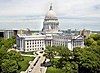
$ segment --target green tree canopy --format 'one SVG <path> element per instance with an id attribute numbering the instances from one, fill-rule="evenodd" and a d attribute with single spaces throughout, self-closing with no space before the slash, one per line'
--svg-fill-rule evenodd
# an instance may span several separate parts
<path id="1" fill-rule="evenodd" d="M 1 65 L 2 71 L 2 73 L 17 73 L 18 69 L 18 66 L 15 60 L 4 59 Z"/>
<path id="2" fill-rule="evenodd" d="M 93 48 L 89 48 L 85 47 L 86 48 L 75 48 L 74 53 L 74 60 L 78 63 L 80 71 L 83 71 L 83 72 L 84 73 L 84 70 L 86 72 L 90 73 L 88 72 L 93 72 L 91 73 L 96 72 L 100 69 L 100 55 L 96 54 L 96 51 L 94 48 L 95 51 L 93 51 Z"/>

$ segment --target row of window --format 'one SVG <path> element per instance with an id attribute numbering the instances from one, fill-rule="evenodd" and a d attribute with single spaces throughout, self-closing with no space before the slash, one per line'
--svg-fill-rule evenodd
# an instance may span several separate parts
<path id="1" fill-rule="evenodd" d="M 58 39 L 62 39 L 67 40 L 70 36 L 66 38 L 67 37 L 62 37 L 54 36 L 54 38 Z"/>
<path id="2" fill-rule="evenodd" d="M 28 46 L 27 44 L 27 48 L 39 47 L 43 47 L 45 45 L 40 45 L 36 44 L 38 45 L 34 45 Z"/>
<path id="3" fill-rule="evenodd" d="M 54 44 L 59 46 L 60 45 L 65 46 L 67 44 L 61 43 L 54 43 Z"/>
<path id="4" fill-rule="evenodd" d="M 29 40 L 25 42 L 30 43 L 40 43 L 41 42 L 42 44 L 43 40 Z"/>
<path id="5" fill-rule="evenodd" d="M 40 44 L 44 44 L 44 41 L 42 40 L 33 40 L 31 41 L 26 41 L 26 42 L 28 46 L 31 45 Z"/>
<path id="6" fill-rule="evenodd" d="M 36 41 L 34 42 L 39 41 L 40 42 L 44 40 L 27 40 L 27 42 L 29 42 Z"/>
<path id="7" fill-rule="evenodd" d="M 77 42 L 73 43 L 73 46 L 81 46 L 83 44 L 80 42 Z"/>
<path id="8" fill-rule="evenodd" d="M 62 41 L 56 41 L 54 42 L 53 43 L 53 44 L 60 45 L 66 45 L 66 43 Z"/>
<path id="9" fill-rule="evenodd" d="M 46 44 L 47 45 L 51 45 L 51 41 L 46 41 L 45 45 Z"/>
<path id="10" fill-rule="evenodd" d="M 33 42 L 31 43 L 27 42 L 27 45 L 36 44 L 43 44 L 45 42 Z"/>
<path id="11" fill-rule="evenodd" d="M 28 51 L 34 51 L 39 50 L 43 50 L 43 48 L 33 48 L 31 49 L 25 49 Z"/>

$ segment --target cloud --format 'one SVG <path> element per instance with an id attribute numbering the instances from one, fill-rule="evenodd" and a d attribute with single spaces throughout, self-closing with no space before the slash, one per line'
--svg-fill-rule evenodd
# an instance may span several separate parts
<path id="1" fill-rule="evenodd" d="M 100 0 L 51 0 L 53 1 L 49 0 L 0 0 L 0 16 L 14 16 L 29 15 L 45 15 L 49 7 L 50 2 L 53 2 L 54 10 L 57 14 L 59 17 L 59 15 L 68 16 L 75 16 L 79 17 L 84 16 L 89 17 L 87 16 L 91 17 L 89 16 L 93 17 L 96 16 L 94 17 L 99 17 L 100 15 Z"/>

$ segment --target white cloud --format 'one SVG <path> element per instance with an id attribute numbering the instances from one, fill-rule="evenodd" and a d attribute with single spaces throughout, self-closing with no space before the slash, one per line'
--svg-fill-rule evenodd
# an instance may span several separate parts
<path id="1" fill-rule="evenodd" d="M 18 16 L 23 15 L 43 15 L 47 12 L 49 5 L 49 4 L 51 0 L 0 0 L 0 16 L 15 16 L 20 15 Z M 54 10 L 57 14 L 57 15 L 72 16 L 78 16 L 76 17 L 84 16 L 99 17 L 100 15 L 100 9 L 99 4 L 100 6 L 100 0 L 52 0 L 54 8 Z"/>

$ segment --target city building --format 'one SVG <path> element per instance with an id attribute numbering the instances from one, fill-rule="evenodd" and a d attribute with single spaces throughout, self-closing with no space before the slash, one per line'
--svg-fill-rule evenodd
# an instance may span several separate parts
<path id="1" fill-rule="evenodd" d="M 7 39 L 13 37 L 11 36 L 16 36 L 17 34 L 17 30 L 0 30 L 0 37 Z"/>
<path id="2" fill-rule="evenodd" d="M 59 22 L 55 12 L 53 10 L 52 5 L 51 3 L 50 8 L 48 12 L 45 17 L 43 24 L 43 28 L 41 32 L 37 33 L 31 33 L 30 35 L 29 30 L 27 32 L 26 30 L 24 34 L 22 31 L 19 35 L 18 33 L 16 38 L 17 42 L 17 48 L 21 51 L 27 52 L 34 51 L 41 51 L 47 49 L 44 47 L 49 46 L 54 46 L 52 45 L 59 46 L 68 46 L 69 50 L 71 50 L 72 52 L 73 48 L 78 47 L 84 47 L 84 37 L 81 35 L 77 35 L 71 34 L 71 30 L 69 30 L 68 34 L 63 32 L 59 29 Z"/>

